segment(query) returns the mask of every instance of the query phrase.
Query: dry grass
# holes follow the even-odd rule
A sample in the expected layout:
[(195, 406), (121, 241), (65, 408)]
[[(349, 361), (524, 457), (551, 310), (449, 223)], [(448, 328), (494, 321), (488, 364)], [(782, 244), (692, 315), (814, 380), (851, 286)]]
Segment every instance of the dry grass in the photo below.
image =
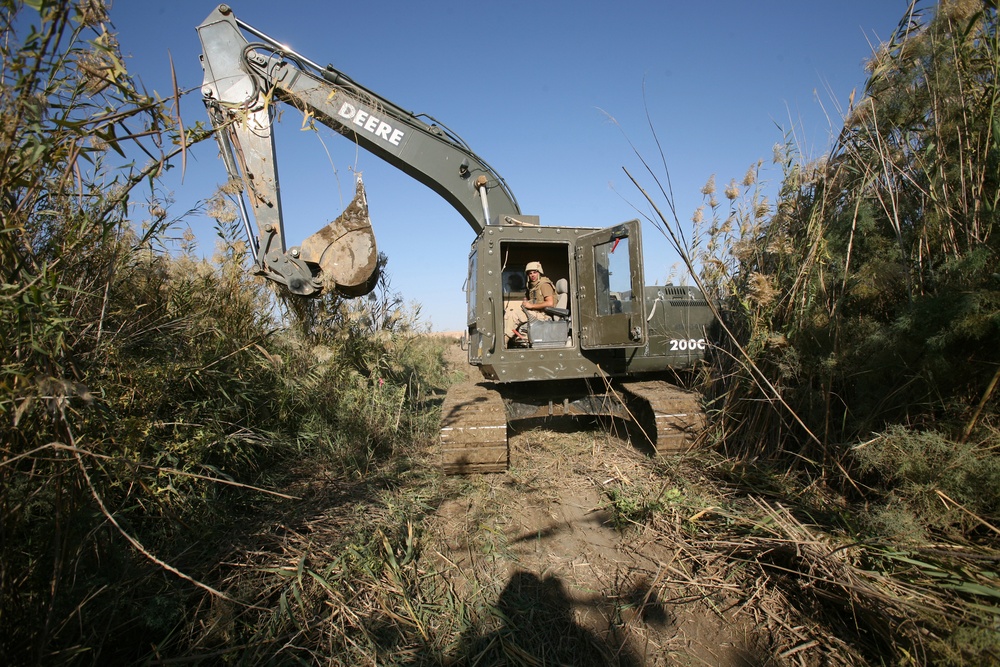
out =
[[(943, 570), (928, 552), (906, 554), (854, 541), (844, 529), (856, 508), (816, 486), (804, 489), (797, 475), (771, 475), (762, 467), (743, 469), (709, 451), (668, 459), (652, 459), (606, 425), (558, 419), (517, 433), (511, 438), (513, 467), (507, 474), (446, 478), (435, 469), (433, 448), (426, 439), (373, 467), (363, 478), (315, 460), (297, 470), (284, 490), (293, 499), (274, 498), (241, 521), (206, 559), (200, 578), (230, 598), (203, 594), (155, 655), (167, 661), (212, 659), (245, 664), (294, 661), (309, 664), (391, 665), (492, 664), (551, 665), (814, 665), (927, 664), (947, 655), (957, 664), (962, 660), (961, 644), (941, 634), (942, 628), (964, 629), (970, 638), (966, 653), (989, 661), (991, 652), (980, 632), (989, 631), (990, 607), (969, 596), (974, 585), (990, 588), (988, 579), (960, 579), (982, 569), (991, 552), (965, 553), (966, 570)], [(943, 574), (956, 578), (950, 594), (940, 585)]]

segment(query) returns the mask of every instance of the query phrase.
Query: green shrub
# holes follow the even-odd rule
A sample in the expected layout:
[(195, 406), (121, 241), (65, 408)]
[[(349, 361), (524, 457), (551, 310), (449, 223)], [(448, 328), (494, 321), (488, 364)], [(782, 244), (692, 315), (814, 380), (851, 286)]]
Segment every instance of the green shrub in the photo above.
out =
[(869, 475), (881, 490), (884, 500), (876, 507), (872, 523), (885, 535), (911, 543), (926, 542), (930, 533), (960, 539), (984, 530), (983, 520), (995, 522), (1000, 513), (1000, 443), (995, 440), (985, 443), (959, 442), (933, 430), (921, 432), (901, 427), (895, 427), (878, 437), (853, 450), (863, 474)]

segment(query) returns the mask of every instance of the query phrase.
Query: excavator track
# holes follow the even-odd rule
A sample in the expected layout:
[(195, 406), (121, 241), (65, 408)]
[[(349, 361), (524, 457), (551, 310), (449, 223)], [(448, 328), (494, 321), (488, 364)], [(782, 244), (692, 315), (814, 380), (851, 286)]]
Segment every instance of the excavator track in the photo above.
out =
[(452, 386), (448, 391), (442, 406), (440, 437), (442, 468), (446, 474), (466, 474), (504, 472), (508, 466), (507, 420), (503, 401), (499, 393), (487, 384), (471, 382), (464, 382)]
[(628, 406), (635, 422), (643, 432), (657, 453), (675, 453), (691, 449), (708, 423), (698, 393), (686, 391), (663, 381), (627, 381), (620, 384), (625, 395)]

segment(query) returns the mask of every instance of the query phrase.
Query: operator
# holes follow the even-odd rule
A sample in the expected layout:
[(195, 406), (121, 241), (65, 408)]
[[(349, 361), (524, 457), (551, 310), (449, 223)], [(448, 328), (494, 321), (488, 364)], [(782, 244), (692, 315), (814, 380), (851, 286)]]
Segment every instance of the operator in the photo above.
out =
[(555, 285), (544, 275), (541, 263), (533, 260), (524, 267), (528, 282), (526, 299), (521, 302), (520, 307), (510, 307), (505, 311), (504, 324), (504, 329), (508, 342), (508, 346), (516, 340), (525, 340), (525, 335), (519, 331), (519, 327), (529, 321), (539, 320), (546, 321), (551, 320), (551, 316), (545, 313), (544, 309), (555, 305), (556, 294)]

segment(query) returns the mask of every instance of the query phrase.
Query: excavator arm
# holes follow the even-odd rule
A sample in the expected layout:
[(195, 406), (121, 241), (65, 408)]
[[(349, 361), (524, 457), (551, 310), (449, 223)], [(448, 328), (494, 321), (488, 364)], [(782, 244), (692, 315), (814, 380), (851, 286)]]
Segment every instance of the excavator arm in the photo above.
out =
[(236, 18), (228, 5), (219, 5), (197, 29), (202, 45), (203, 99), (216, 132), (223, 160), (231, 179), (241, 183), (254, 212), (258, 234), (253, 236), (243, 194), (239, 198), (258, 273), (287, 287), (294, 294), (313, 297), (330, 288), (352, 297), (370, 292), (377, 278), (377, 251), (363, 186), (359, 176), (354, 200), (340, 216), (296, 246), (286, 247), (273, 129), (278, 102), (291, 105), (431, 188), (451, 204), (478, 235), (487, 225), (517, 222), (521, 210), (502, 178), (455, 135), (430, 119), (429, 123), (358, 84), (331, 66), (321, 67)]

